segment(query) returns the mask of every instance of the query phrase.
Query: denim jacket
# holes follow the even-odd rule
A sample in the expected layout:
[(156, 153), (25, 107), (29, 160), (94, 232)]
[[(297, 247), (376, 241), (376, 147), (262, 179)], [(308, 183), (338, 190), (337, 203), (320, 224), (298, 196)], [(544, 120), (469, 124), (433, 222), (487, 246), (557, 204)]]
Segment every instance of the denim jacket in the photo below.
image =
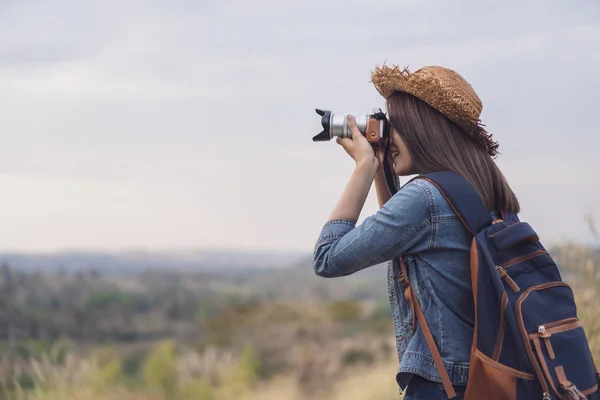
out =
[(339, 277), (351, 274), (371, 266), (387, 262), (388, 278), (388, 289), (399, 360), (399, 366), (396, 378), (402, 393), (414, 373), (433, 381), (442, 382), (419, 326), (412, 336), (412, 312), (403, 295), (403, 288), (399, 281), (399, 255), (404, 257), (412, 287), (422, 308), (453, 385), (466, 385), (469, 373), (470, 350), (472, 342), (474, 309), (471, 287), (469, 253), (472, 237), (440, 192), (433, 184), (425, 180), (414, 180), (403, 186), (381, 209), (358, 225), (352, 220), (333, 220), (326, 223), (314, 248), (313, 267), (316, 274), (322, 277)]

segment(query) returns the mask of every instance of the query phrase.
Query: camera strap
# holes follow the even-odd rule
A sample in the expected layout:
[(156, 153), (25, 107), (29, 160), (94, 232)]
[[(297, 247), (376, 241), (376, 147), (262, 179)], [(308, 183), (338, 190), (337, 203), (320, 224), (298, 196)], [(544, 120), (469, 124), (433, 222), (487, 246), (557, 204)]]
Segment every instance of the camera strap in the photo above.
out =
[(372, 116), (378, 120), (383, 121), (383, 142), (385, 146), (383, 161), (383, 169), (385, 178), (389, 193), (393, 196), (400, 188), (400, 183), (399, 178), (394, 172), (392, 163), (388, 159), (392, 139), (391, 134), (390, 124), (384, 112), (380, 110), (381, 111)]

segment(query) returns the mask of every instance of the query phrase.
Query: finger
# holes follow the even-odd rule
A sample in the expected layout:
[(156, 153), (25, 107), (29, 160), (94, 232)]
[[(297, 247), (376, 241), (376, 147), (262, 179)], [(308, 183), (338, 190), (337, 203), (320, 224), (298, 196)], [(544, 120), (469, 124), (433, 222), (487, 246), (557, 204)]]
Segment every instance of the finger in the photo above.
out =
[(348, 122), (348, 125), (352, 135), (352, 138), (355, 140), (362, 136), (361, 132), (360, 132), (353, 116), (349, 114), (347, 118)]
[(337, 137), (336, 142), (340, 145), (346, 149), (348, 149), (352, 144), (352, 139), (348, 138)]

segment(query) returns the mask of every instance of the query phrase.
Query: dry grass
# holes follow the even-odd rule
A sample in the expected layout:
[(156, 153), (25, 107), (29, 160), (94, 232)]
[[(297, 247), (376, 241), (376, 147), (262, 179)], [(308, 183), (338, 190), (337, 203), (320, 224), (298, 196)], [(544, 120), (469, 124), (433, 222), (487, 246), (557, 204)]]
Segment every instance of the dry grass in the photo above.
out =
[[(385, 363), (381, 363), (368, 367), (360, 367), (346, 373), (338, 379), (329, 381), (330, 386), (320, 391), (309, 399), (314, 400), (398, 400), (398, 389), (395, 377), (397, 362), (391, 361)], [(294, 378), (289, 376), (279, 378), (259, 386), (252, 392), (238, 398), (238, 400), (306, 400), (307, 396), (301, 392)]]
[(118, 388), (116, 388), (111, 393), (105, 394), (100, 394), (88, 389), (84, 389), (68, 392), (55, 392), (34, 394), (29, 394), (21, 399), (32, 400), (163, 400), (165, 399), (163, 395), (158, 393), (152, 393), (134, 392)]
[[(399, 400), (397, 386), (394, 377), (397, 366), (395, 362), (377, 364), (369, 368), (361, 367), (344, 374), (340, 379), (330, 381), (331, 385), (313, 396), (305, 396), (299, 387), (295, 378), (291, 376), (278, 377), (267, 382), (260, 383), (251, 390), (241, 391), (233, 391), (226, 388), (214, 392), (209, 399), (214, 400), (320, 400)], [(161, 393), (140, 391), (130, 391), (123, 388), (115, 387), (108, 393), (100, 393), (89, 388), (83, 387), (67, 388), (63, 386), (62, 390), (57, 390), (46, 392), (42, 391), (24, 394), (19, 399), (28, 400), (101, 400), (164, 400), (165, 396)], [(182, 398), (198, 400), (200, 398), (191, 396)]]

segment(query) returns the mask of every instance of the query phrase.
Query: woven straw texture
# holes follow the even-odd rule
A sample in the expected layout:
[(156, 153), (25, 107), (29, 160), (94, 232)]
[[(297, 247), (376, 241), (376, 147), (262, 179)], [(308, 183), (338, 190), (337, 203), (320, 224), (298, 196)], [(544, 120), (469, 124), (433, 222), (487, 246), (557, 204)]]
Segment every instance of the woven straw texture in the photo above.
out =
[(396, 91), (408, 93), (420, 99), (436, 109), (463, 129), (481, 147), (492, 157), (497, 155), (498, 144), (492, 139), (492, 135), (486, 132), (480, 120), (480, 116), (483, 106), (481, 100), (468, 82), (456, 72), (447, 68), (439, 66), (426, 66), (412, 73), (407, 68), (401, 69), (397, 66), (390, 67), (386, 66), (377, 67), (372, 73), (372, 82), (380, 94), (387, 99)]

